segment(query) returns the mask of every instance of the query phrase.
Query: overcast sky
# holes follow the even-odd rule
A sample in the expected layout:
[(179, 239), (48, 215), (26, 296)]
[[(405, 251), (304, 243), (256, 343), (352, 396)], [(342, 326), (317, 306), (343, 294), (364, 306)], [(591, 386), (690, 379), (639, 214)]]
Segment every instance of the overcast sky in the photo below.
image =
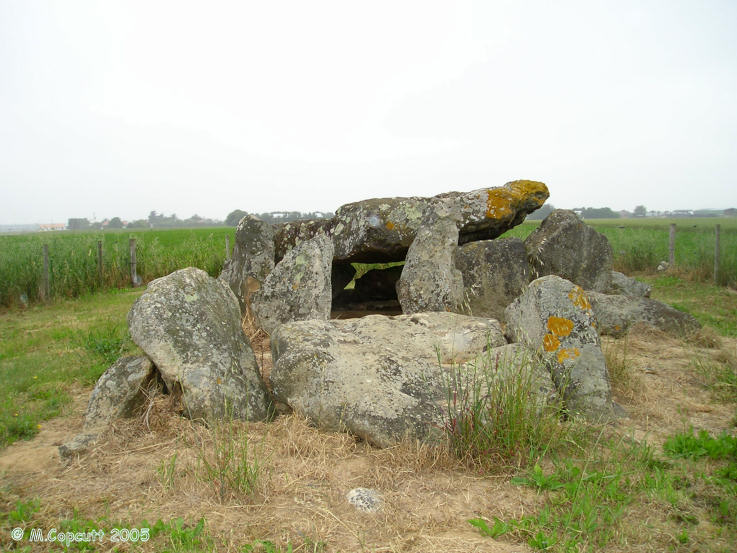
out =
[(737, 207), (737, 1), (594, 1), (333, 1), (60, 1), (0, 0), (0, 223), (64, 222), (70, 217), (144, 219), (152, 209), (185, 218), (193, 214), (222, 219), (234, 208), (255, 212), (278, 210), (333, 210), (343, 203), (372, 197), (430, 195), (451, 190), (471, 190), (522, 178), (545, 181), (556, 207), (602, 206), (632, 210), (638, 203), (653, 209)]

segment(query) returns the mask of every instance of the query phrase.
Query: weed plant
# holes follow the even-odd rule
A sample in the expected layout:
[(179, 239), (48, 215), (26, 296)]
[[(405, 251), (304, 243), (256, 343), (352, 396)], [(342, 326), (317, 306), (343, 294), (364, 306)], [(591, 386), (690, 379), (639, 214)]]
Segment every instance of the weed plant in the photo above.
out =
[(233, 496), (239, 497), (254, 495), (258, 490), (265, 472), (260, 453), (249, 440), (247, 429), (242, 427), (241, 423), (233, 421), (231, 417), (227, 417), (223, 420), (212, 421), (210, 428), (212, 435), (212, 441), (209, 447), (202, 442), (198, 456), (200, 477), (214, 486), (220, 503), (224, 503)]
[(559, 401), (541, 397), (537, 388), (535, 359), (525, 356), (497, 356), (489, 351), (473, 362), (461, 365), (452, 364), (447, 372), (447, 395), (444, 413), (443, 428), (452, 452), (471, 465), (486, 470), (500, 467), (521, 466), (539, 458), (549, 449), (559, 447), (566, 438), (568, 427), (561, 420), (561, 405)]

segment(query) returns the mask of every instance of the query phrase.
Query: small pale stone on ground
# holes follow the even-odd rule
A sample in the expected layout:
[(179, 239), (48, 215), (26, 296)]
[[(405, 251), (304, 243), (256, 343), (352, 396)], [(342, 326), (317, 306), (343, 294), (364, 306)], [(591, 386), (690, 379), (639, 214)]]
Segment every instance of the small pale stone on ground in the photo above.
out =
[(381, 497), (376, 490), (364, 488), (356, 488), (349, 491), (347, 495), (348, 502), (354, 506), (358, 510), (365, 512), (377, 512), (381, 507), (383, 502)]

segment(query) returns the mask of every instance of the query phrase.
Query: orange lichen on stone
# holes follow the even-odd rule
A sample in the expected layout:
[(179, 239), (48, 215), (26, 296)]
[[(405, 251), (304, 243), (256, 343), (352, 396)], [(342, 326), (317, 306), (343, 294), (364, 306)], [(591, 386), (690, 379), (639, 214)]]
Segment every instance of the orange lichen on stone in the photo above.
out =
[(387, 221), (386, 225), (385, 225), (388, 230), (394, 230), (395, 226), (391, 221)]
[(488, 190), (486, 217), (496, 219), (505, 217), (514, 214), (511, 204), (514, 199), (512, 194), (507, 190), (503, 188), (494, 188)]
[(583, 310), (591, 310), (591, 305), (583, 289), (579, 286), (575, 286), (568, 294), (569, 299), (573, 302), (573, 304)]
[(546, 334), (543, 338), (543, 346), (546, 352), (551, 352), (557, 350), (560, 346), (560, 342), (558, 338), (553, 334)]
[(569, 336), (575, 324), (570, 319), (553, 316), (549, 316), (547, 323), (547, 329), (554, 335), (560, 337), (564, 337)]
[(574, 347), (575, 348), (566, 348), (562, 349), (558, 352), (557, 357), (558, 362), (562, 364), (566, 359), (574, 359), (580, 355), (579, 349)]
[(505, 186), (517, 200), (528, 197), (537, 197), (540, 206), (542, 206), (544, 202), (549, 196), (549, 191), (546, 185), (542, 182), (529, 180), (518, 180), (507, 183)]
[(537, 181), (523, 180), (518, 180), (507, 183), (504, 187), (490, 189), (488, 190), (486, 218), (502, 218), (515, 215), (517, 210), (523, 203), (529, 207), (531, 201), (538, 205), (534, 209), (543, 205), (545, 201), (549, 196), (549, 192), (545, 184)]

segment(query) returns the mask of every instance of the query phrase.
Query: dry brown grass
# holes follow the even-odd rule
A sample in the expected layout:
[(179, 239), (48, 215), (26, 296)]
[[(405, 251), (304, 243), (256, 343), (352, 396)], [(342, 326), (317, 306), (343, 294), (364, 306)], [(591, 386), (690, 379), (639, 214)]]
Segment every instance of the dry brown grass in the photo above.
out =
[[(56, 447), (81, 429), (86, 393), (76, 399), (73, 416), (49, 421), (34, 440), (15, 444), (0, 452), (0, 506), (7, 511), (20, 499), (40, 498), (41, 508), (34, 521), (49, 529), (78, 510), (79, 517), (137, 524), (141, 521), (169, 520), (180, 517), (193, 524), (203, 517), (219, 551), (234, 551), (253, 540), (268, 539), (284, 547), (289, 542), (298, 545), (308, 540), (325, 542), (325, 551), (390, 551), (394, 552), (457, 551), (531, 551), (526, 544), (483, 537), (466, 522), (474, 517), (513, 519), (538, 511), (544, 499), (529, 488), (510, 485), (509, 474), (490, 476), (474, 472), (452, 457), (445, 447), (407, 442), (380, 451), (346, 434), (320, 432), (297, 414), (281, 416), (271, 423), (233, 423), (238, 431), (246, 434), (265, 470), (255, 495), (231, 493), (223, 502), (214, 483), (204, 479), (198, 464), (202, 455), (216, 446), (209, 428), (180, 417), (178, 403), (165, 395), (153, 395), (136, 418), (118, 421), (91, 451), (68, 465), (60, 464)], [(631, 415), (615, 424), (610, 431), (660, 445), (666, 436), (682, 429), (685, 422), (717, 433), (730, 423), (734, 407), (713, 402), (690, 368), (694, 355), (732, 359), (737, 340), (723, 338), (719, 349), (705, 343), (702, 347), (643, 327), (625, 339), (607, 341), (604, 347), (626, 359), (623, 381), (613, 380), (615, 396)], [(613, 551), (659, 551), (671, 546), (676, 525), (664, 517), (661, 502), (636, 504), (627, 512), (621, 534), (624, 545), (611, 546)], [(374, 488), (382, 494), (385, 506), (376, 514), (360, 513), (345, 501), (345, 494), (354, 487)], [(177, 455), (171, 486), (164, 485), (158, 469)], [(642, 536), (641, 523), (649, 520), (655, 526)], [(7, 535), (0, 537), (0, 549), (9, 547)], [(161, 541), (149, 544), (151, 552), (163, 547)], [(261, 338), (261, 347), (268, 347), (268, 338)]]

